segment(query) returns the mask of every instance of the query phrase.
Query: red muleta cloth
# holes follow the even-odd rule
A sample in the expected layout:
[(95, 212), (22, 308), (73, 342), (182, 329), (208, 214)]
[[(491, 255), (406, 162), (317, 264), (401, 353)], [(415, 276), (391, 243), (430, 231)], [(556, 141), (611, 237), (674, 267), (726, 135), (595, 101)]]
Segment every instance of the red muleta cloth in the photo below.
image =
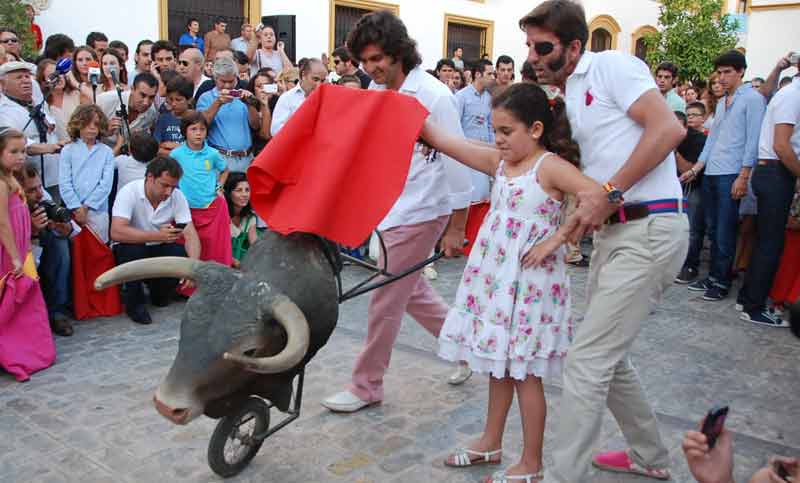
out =
[(266, 222), (271, 229), (282, 234), (297, 232), (313, 233), (347, 246), (360, 246), (389, 211), (404, 188), (416, 140), (429, 113), (415, 98), (391, 91), (359, 90), (323, 84), (313, 92), (253, 162), (247, 172), (252, 194), (251, 201), (255, 210)]

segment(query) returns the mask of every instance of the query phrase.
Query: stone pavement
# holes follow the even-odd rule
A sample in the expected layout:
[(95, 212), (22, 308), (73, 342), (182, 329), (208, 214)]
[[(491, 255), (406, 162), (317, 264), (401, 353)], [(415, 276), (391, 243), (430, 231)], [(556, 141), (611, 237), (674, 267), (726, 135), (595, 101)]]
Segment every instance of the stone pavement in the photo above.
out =
[[(57, 338), (58, 364), (21, 385), (4, 373), (0, 377), (0, 482), (198, 482), (221, 481), (206, 465), (207, 444), (216, 422), (204, 417), (185, 427), (173, 426), (156, 413), (151, 403), (152, 393), (166, 372), (176, 351), (181, 303), (162, 309), (152, 309), (155, 324), (141, 327), (122, 317), (77, 322), (73, 338)], [(336, 415), (318, 405), (323, 396), (341, 389), (348, 381), (350, 370), (364, 336), (367, 295), (342, 304), (339, 326), (330, 341), (308, 366), (301, 418), (268, 439), (249, 467), (230, 482), (475, 482), (493, 469), (485, 467), (463, 471), (445, 468), (441, 463), (449, 450), (474, 438), (482, 430), (487, 394), (486, 378), (477, 375), (461, 387), (453, 388), (443, 382), (453, 367), (434, 357), (435, 340), (409, 319), (404, 323), (386, 380), (386, 402), (353, 415)], [(680, 286), (671, 288), (660, 307), (645, 323), (633, 355), (671, 450), (673, 481), (691, 482), (680, 448), (681, 437), (717, 402), (732, 405), (727, 427), (734, 432), (737, 482), (743, 482), (773, 454), (800, 455), (800, 364), (800, 342), (786, 330), (763, 328), (739, 321), (731, 300), (706, 304)], [(447, 300), (452, 301), (464, 261), (438, 262), (440, 278), (434, 283)], [(560, 395), (558, 380), (545, 387), (550, 409), (545, 440), (545, 465), (550, 464), (550, 451)], [(512, 409), (505, 439), (505, 463), (511, 464), (519, 454), (522, 440), (518, 412)], [(607, 414), (601, 442), (603, 448), (623, 449), (625, 443), (613, 419)], [(572, 271), (576, 311), (583, 311), (584, 269)], [(655, 481), (602, 473), (592, 481), (601, 483)], [(353, 267), (345, 269), (345, 284), (352, 284), (364, 274)], [(283, 415), (273, 409), (273, 424)]]

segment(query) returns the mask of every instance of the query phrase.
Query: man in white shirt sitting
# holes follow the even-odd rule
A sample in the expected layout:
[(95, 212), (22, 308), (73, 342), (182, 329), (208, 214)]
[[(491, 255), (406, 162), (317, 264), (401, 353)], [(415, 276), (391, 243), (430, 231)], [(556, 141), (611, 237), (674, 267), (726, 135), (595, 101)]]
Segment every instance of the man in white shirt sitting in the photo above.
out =
[(297, 86), (287, 91), (279, 97), (272, 116), (271, 133), (274, 137), (280, 129), (284, 126), (291, 116), (302, 104), (309, 95), (320, 85), (326, 80), (328, 74), (326, 68), (319, 59), (311, 59), (300, 65), (300, 81)]
[[(112, 211), (111, 238), (114, 243), (113, 249), (117, 265), (140, 259), (165, 256), (181, 256), (198, 259), (200, 254), (200, 241), (192, 223), (190, 210), (185, 196), (176, 188), (183, 171), (177, 161), (168, 157), (159, 157), (148, 164), (145, 179), (129, 183), (118, 192)], [(127, 315), (135, 322), (148, 325), (152, 320), (146, 308), (142, 280), (123, 284), (122, 293)], [(178, 283), (177, 279), (154, 279), (147, 281), (153, 305), (161, 307), (168, 305)], [(181, 237), (185, 243), (177, 243)]]

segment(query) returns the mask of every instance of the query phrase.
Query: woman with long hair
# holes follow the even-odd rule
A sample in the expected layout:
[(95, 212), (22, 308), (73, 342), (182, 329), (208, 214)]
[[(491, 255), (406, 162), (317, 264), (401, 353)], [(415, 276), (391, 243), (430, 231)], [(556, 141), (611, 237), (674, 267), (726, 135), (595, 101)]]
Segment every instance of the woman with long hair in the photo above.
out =
[(112, 91), (116, 88), (110, 72), (112, 68), (115, 68), (117, 73), (117, 82), (123, 90), (128, 90), (128, 78), (124, 60), (120, 54), (113, 50), (108, 50), (103, 55), (100, 61), (101, 67), (100, 85), (98, 88), (98, 93)]
[(48, 82), (49, 77), (56, 71), (56, 61), (47, 58), (40, 61), (37, 67), (37, 72), (36, 79), (46, 97), (46, 101), (51, 115), (55, 121), (55, 128), (59, 141), (68, 141), (70, 138), (67, 132), (67, 125), (72, 114), (81, 103), (81, 96), (79, 90), (73, 88), (71, 83), (67, 82), (64, 75), (59, 75), (54, 82)]
[(259, 70), (269, 67), (278, 75), (285, 69), (291, 68), (293, 65), (284, 51), (283, 42), (277, 41), (275, 30), (270, 25), (262, 25), (256, 30), (256, 34), (259, 39), (259, 47), (254, 55), (251, 64), (251, 75), (255, 75)]
[(715, 72), (710, 75), (707, 89), (703, 96), (703, 101), (706, 105), (707, 111), (707, 118), (703, 125), (706, 130), (710, 130), (711, 128), (719, 99), (723, 97), (724, 91), (719, 81), (719, 75)]
[(81, 92), (81, 103), (89, 103), (94, 101), (94, 95), (92, 92), (92, 88), (89, 77), (90, 62), (95, 62), (99, 64), (97, 56), (94, 50), (87, 46), (81, 46), (76, 49), (72, 58), (73, 62), (72, 69), (66, 74), (66, 81), (70, 84), (70, 88)]

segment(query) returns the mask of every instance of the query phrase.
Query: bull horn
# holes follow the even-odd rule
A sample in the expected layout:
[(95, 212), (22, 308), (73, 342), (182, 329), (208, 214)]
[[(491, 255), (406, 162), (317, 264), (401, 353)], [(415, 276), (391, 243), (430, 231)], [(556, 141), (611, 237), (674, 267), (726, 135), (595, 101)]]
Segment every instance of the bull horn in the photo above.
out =
[(136, 280), (155, 278), (179, 278), (194, 279), (195, 269), (203, 262), (183, 257), (157, 257), (138, 260), (122, 264), (100, 275), (95, 281), (94, 285), (96, 290), (101, 290), (113, 285)]
[(287, 297), (283, 295), (277, 295), (270, 304), (270, 309), (274, 317), (287, 333), (287, 344), (281, 352), (273, 356), (263, 357), (253, 357), (225, 352), (222, 358), (243, 366), (250, 371), (263, 374), (273, 374), (287, 371), (301, 362), (308, 351), (310, 340), (310, 332), (307, 320), (301, 310)]

